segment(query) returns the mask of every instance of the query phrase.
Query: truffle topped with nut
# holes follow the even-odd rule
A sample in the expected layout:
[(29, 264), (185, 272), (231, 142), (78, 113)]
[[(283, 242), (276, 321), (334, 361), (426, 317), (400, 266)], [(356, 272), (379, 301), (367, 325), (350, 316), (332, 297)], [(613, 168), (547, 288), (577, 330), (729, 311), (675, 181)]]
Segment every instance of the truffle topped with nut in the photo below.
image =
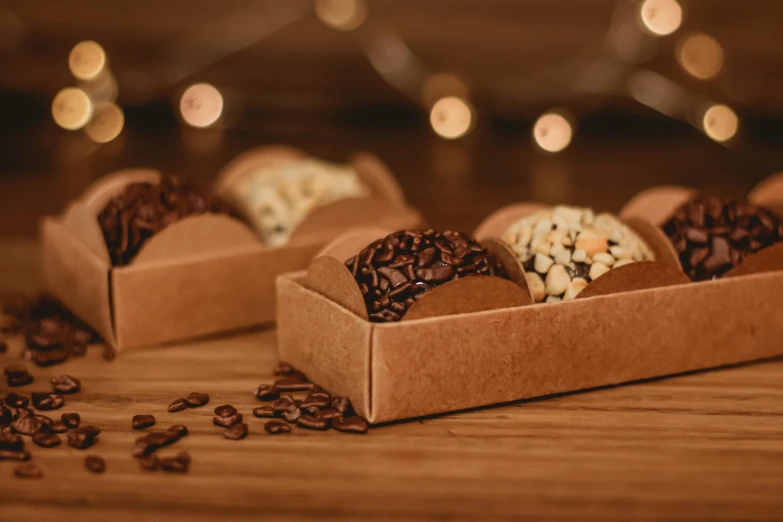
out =
[(367, 196), (370, 192), (362, 183), (356, 171), (351, 167), (332, 164), (313, 159), (302, 159), (262, 166), (240, 177), (227, 188), (228, 196), (243, 212), (259, 233), (266, 244), (277, 246), (286, 244), (294, 231), (314, 209), (346, 198)]
[(508, 227), (501, 239), (512, 249), (524, 267), (528, 285), (536, 302), (554, 302), (573, 299), (593, 280), (610, 270), (637, 261), (654, 260), (654, 254), (647, 244), (632, 230), (613, 215), (608, 213), (596, 213), (588, 208), (557, 206), (550, 209), (541, 210), (520, 219)]

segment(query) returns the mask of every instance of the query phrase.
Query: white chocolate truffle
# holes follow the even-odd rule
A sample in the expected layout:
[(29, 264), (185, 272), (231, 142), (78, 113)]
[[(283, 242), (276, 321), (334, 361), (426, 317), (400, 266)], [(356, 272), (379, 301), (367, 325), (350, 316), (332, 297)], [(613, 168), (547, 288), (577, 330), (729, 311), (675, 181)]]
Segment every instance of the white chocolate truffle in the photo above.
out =
[(370, 192), (362, 183), (355, 170), (347, 166), (337, 165), (313, 159), (305, 159), (264, 166), (242, 176), (229, 187), (229, 195), (243, 210), (266, 244), (273, 246), (286, 244), (294, 231), (314, 209), (333, 203), (341, 199), (366, 196)]
[[(527, 274), (536, 274), (535, 285), (536, 302), (550, 302), (573, 299), (594, 279), (614, 268), (642, 260), (654, 260), (654, 253), (639, 236), (615, 216), (608, 213), (596, 213), (586, 208), (563, 206), (556, 206), (551, 209), (540, 210), (513, 223), (501, 236), (522, 263)], [(540, 281), (544, 283), (543, 296)]]

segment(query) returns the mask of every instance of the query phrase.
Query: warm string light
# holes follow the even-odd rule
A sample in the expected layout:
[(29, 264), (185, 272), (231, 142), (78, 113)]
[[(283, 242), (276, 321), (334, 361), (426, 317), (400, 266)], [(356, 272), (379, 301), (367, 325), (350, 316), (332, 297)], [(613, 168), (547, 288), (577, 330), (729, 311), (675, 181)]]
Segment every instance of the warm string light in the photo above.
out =
[(67, 87), (58, 92), (52, 103), (52, 115), (56, 124), (65, 130), (76, 130), (83, 129), (87, 137), (95, 143), (107, 143), (118, 137), (124, 126), (124, 113), (114, 102), (118, 94), (117, 83), (108, 66), (108, 57), (101, 45), (94, 41), (83, 41), (76, 44), (69, 53), (68, 62), (69, 70), (79, 82), (79, 87)]
[(76, 44), (72, 49), (69, 55), (68, 62), (70, 71), (76, 79), (86, 81), (95, 80), (107, 67), (107, 59), (106, 54), (101, 45), (94, 41), (83, 41)]
[(453, 96), (439, 99), (433, 105), (430, 111), (430, 123), (435, 133), (446, 139), (456, 139), (464, 136), (472, 130), (474, 117), (472, 107), (466, 100)]
[(314, 6), (317, 17), (325, 24), (334, 29), (342, 31), (350, 31), (355, 29), (362, 25), (366, 18), (367, 14), (367, 7), (363, 0), (315, 0)]
[(676, 0), (645, 0), (640, 7), (640, 19), (643, 27), (652, 34), (658, 36), (666, 36), (671, 34), (678, 30), (681, 25), (683, 17), (683, 13), (682, 8)]
[(206, 128), (215, 124), (220, 118), (223, 112), (224, 102), (223, 96), (217, 88), (210, 84), (206, 83), (198, 83), (190, 86), (185, 90), (180, 99), (179, 110), (184, 122), (193, 127), (200, 128)]
[(85, 127), (85, 132), (90, 139), (97, 143), (107, 143), (115, 139), (121, 132), (124, 126), (124, 114), (121, 108), (115, 104), (110, 102), (103, 102), (96, 104), (93, 117)]
[(730, 107), (721, 104), (717, 104), (709, 107), (705, 112), (702, 121), (702, 126), (706, 135), (717, 142), (725, 142), (730, 140), (736, 135), (739, 125), (739, 120), (736, 114)]
[(692, 76), (698, 79), (705, 80), (711, 79), (718, 75), (723, 67), (724, 57), (723, 50), (720, 44), (713, 38), (705, 34), (694, 34), (686, 37), (680, 41), (677, 47), (676, 56), (678, 62), (685, 71)]
[(548, 112), (541, 116), (535, 123), (533, 127), (532, 135), (534, 143), (543, 150), (548, 152), (555, 153), (563, 151), (571, 142), (573, 134), (573, 129), (571, 124), (565, 117), (558, 113), (554, 112)]

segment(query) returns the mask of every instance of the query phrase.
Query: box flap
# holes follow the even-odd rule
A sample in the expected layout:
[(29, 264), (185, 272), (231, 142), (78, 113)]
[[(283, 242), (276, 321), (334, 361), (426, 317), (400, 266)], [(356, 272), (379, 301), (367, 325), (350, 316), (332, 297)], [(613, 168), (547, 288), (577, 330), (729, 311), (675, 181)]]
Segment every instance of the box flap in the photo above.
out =
[(509, 205), (502, 207), (491, 214), (481, 222), (474, 232), (474, 237), (480, 241), (487, 238), (501, 238), (504, 232), (508, 229), (510, 225), (518, 220), (539, 210), (544, 210), (552, 207), (548, 205), (535, 202), (523, 202)]
[(783, 243), (777, 243), (761, 250), (749, 256), (736, 266), (727, 272), (723, 277), (728, 278), (746, 275), (783, 270)]
[(278, 313), (278, 342), (281, 359), (286, 360), (332, 394), (351, 398), (355, 411), (370, 420), (372, 416), (372, 407), (370, 400), (371, 372), (370, 347), (374, 325), (346, 310), (337, 304), (301, 285), (297, 280), (303, 274), (284, 274), (277, 279)]
[(79, 240), (97, 256), (108, 264), (111, 264), (109, 252), (101, 229), (95, 214), (80, 200), (76, 200), (68, 206), (61, 219), (62, 224), (70, 231), (77, 240)]
[(47, 290), (99, 333), (110, 346), (117, 347), (113, 328), (110, 298), (110, 275), (111, 265), (91, 250), (81, 241), (61, 222), (52, 218), (44, 218), (41, 225), (42, 257), (43, 276)]
[(254, 232), (242, 222), (223, 214), (207, 213), (186, 217), (171, 224), (147, 240), (130, 263), (136, 266), (160, 261), (205, 256), (223, 255), (227, 252), (245, 247), (265, 249)]
[(577, 295), (577, 299), (613, 294), (623, 292), (691, 283), (690, 279), (681, 269), (670, 264), (654, 261), (640, 261), (611, 269), (592, 281)]
[(754, 205), (766, 207), (773, 209), (779, 209), (783, 208), (783, 171), (769, 176), (756, 185), (749, 194), (748, 201)]
[(381, 239), (394, 232), (395, 230), (377, 227), (360, 227), (345, 232), (323, 247), (316, 255), (316, 257), (327, 256), (333, 257), (339, 261), (344, 262), (357, 254), (366, 247), (375, 241)]
[(326, 297), (364, 320), (369, 320), (365, 302), (356, 281), (343, 262), (329, 256), (323, 256), (315, 259), (311, 264), (302, 283), (305, 287)]
[(696, 194), (695, 190), (683, 186), (672, 185), (654, 187), (644, 190), (636, 195), (624, 205), (619, 214), (620, 218), (626, 221), (632, 218), (640, 218), (656, 226), (662, 226), (678, 207), (690, 199)]
[(121, 193), (129, 183), (145, 183), (156, 184), (160, 183), (161, 175), (158, 170), (142, 168), (119, 169), (102, 177), (89, 186), (83, 193), (80, 200), (91, 212), (94, 217), (97, 217), (111, 198)]

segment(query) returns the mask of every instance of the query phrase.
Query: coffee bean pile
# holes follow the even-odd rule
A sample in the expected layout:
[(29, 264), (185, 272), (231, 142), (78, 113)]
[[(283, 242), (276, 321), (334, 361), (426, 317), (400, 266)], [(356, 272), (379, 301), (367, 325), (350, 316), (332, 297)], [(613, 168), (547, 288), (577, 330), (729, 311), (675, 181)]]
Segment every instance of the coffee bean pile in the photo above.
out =
[(396, 232), (372, 243), (355, 256), (345, 262), (359, 286), (366, 304), (370, 320), (376, 322), (399, 321), (413, 303), (431, 288), (455, 279), (472, 275), (489, 275), (506, 276), (503, 268), (472, 236), (454, 231), (439, 233), (430, 229), (421, 231), (409, 230)]
[[(295, 424), (301, 428), (313, 430), (327, 430), (331, 427), (339, 431), (358, 433), (366, 433), (369, 427), (367, 421), (354, 413), (348, 398), (342, 397), (334, 397), (316, 385), (309, 382), (304, 374), (296, 370), (288, 363), (280, 362), (275, 370), (275, 374), (281, 377), (273, 384), (261, 384), (254, 394), (259, 401), (274, 401), (272, 405), (259, 406), (253, 410), (254, 417), (263, 418), (272, 418), (264, 426), (265, 431), (270, 434), (291, 433), (291, 427), (277, 419), (281, 419), (290, 424)], [(280, 391), (308, 391), (307, 396), (303, 399), (296, 399), (290, 394), (280, 395)], [(292, 383), (296, 383), (296, 387), (292, 389)]]
[(670, 239), (678, 254), (683, 269), (693, 281), (701, 281), (719, 278), (750, 255), (764, 248), (783, 240), (783, 225), (780, 218), (768, 210), (748, 204), (711, 196), (699, 196), (683, 204), (663, 226), (663, 230)]
[[(64, 394), (78, 393), (81, 388), (80, 380), (69, 375), (62, 375), (51, 378), (53, 392), (34, 392), (31, 398), (15, 392), (8, 393), (0, 404), (0, 461), (7, 460), (23, 463), (14, 470), (17, 478), (39, 478), (44, 475), (40, 468), (28, 462), (32, 456), (22, 436), (28, 436), (38, 447), (51, 448), (62, 444), (61, 434), (65, 434), (65, 440), (69, 446), (82, 450), (90, 448), (98, 442), (102, 430), (92, 425), (81, 425), (81, 415), (72, 412), (64, 413), (56, 420), (27, 407), (31, 404), (37, 409), (44, 411), (62, 408), (66, 402)], [(281, 362), (274, 370), (278, 378), (273, 384), (261, 384), (254, 393), (256, 399), (272, 403), (257, 407), (252, 411), (255, 417), (269, 419), (264, 426), (266, 433), (273, 435), (292, 432), (292, 425), (311, 430), (326, 430), (330, 428), (347, 433), (367, 433), (369, 427), (367, 421), (354, 413), (349, 398), (334, 397), (313, 383), (289, 364)], [(131, 453), (143, 470), (182, 473), (188, 472), (192, 459), (188, 452), (183, 451), (167, 456), (159, 456), (157, 452), (178, 442), (190, 432), (186, 425), (178, 424), (161, 431), (148, 431), (135, 440)], [(230, 440), (242, 440), (249, 434), (249, 427), (241, 413), (233, 405), (225, 404), (214, 408), (213, 424), (224, 429), (223, 436)], [(204, 406), (209, 402), (209, 394), (194, 392), (183, 398), (177, 399), (175, 411)], [(88, 471), (99, 474), (105, 471), (106, 463), (102, 457), (92, 454), (85, 457), (84, 466)], [(132, 417), (131, 425), (134, 430), (143, 430), (155, 425), (155, 417), (148, 414), (139, 414)], [(30, 375), (24, 365), (13, 365), (6, 368), (6, 375), (15, 378), (21, 375)], [(294, 393), (308, 392), (303, 399), (295, 398), (290, 393), (281, 395), (281, 391)]]
[(126, 186), (123, 192), (110, 200), (98, 216), (98, 221), (103, 233), (113, 266), (121, 266), (129, 264), (147, 240), (171, 224), (188, 216), (206, 213), (231, 213), (229, 207), (219, 200), (202, 195), (190, 185), (182, 183), (175, 178), (171, 177), (162, 180), (160, 184), (142, 183), (132, 183)]
[[(40, 468), (27, 462), (33, 456), (25, 447), (23, 436), (30, 437), (33, 443), (42, 448), (52, 448), (62, 444), (61, 434), (65, 434), (68, 445), (78, 449), (90, 448), (97, 440), (101, 430), (94, 426), (80, 426), (80, 416), (76, 413), (63, 413), (57, 421), (28, 407), (31, 403), (37, 411), (50, 411), (62, 408), (66, 402), (64, 394), (79, 393), (81, 386), (81, 381), (69, 375), (62, 375), (51, 378), (52, 392), (33, 392), (31, 398), (15, 392), (8, 393), (0, 404), (0, 460), (8, 460), (24, 462), (15, 469), (15, 476), (19, 478), (40, 478), (44, 475)], [(25, 365), (17, 364), (5, 368), (4, 372), (9, 381), (9, 385), (25, 385), (34, 382)]]
[[(23, 357), (41, 367), (62, 363), (71, 356), (82, 356), (86, 354), (87, 345), (99, 341), (97, 335), (87, 326), (51, 296), (43, 295), (31, 299), (19, 295), (6, 301), (3, 305), (2, 332), (6, 334), (23, 334), (27, 350)], [(105, 356), (113, 355), (113, 351), (108, 347), (104, 353)]]

